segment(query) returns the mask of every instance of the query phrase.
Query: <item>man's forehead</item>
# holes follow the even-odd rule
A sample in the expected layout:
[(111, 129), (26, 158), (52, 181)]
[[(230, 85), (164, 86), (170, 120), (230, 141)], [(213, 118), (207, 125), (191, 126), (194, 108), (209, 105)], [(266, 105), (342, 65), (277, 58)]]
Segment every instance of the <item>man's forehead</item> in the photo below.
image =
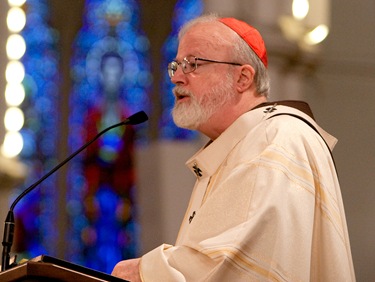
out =
[[(208, 55), (212, 52), (225, 52), (226, 46), (220, 38), (222, 35), (218, 29), (206, 27), (205, 29), (202, 23), (201, 25), (196, 25), (189, 29), (180, 39), (179, 44), (178, 53), (184, 53), (186, 57), (186, 55), (199, 55), (208, 54)], [(220, 44), (217, 43), (220, 41)]]
[(214, 38), (219, 36), (223, 37), (230, 36), (230, 32), (219, 22), (201, 22), (195, 24), (188, 29), (185, 33), (185, 35), (202, 36), (210, 38), (210, 37)]

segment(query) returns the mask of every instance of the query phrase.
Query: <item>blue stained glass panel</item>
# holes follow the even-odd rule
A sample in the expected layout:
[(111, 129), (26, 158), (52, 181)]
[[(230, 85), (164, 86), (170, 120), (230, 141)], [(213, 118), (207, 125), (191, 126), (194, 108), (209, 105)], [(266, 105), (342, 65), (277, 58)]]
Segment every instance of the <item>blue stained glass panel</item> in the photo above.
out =
[[(70, 129), (69, 140), (72, 150), (79, 147), (104, 128), (122, 121), (129, 115), (141, 110), (148, 113), (151, 109), (148, 95), (152, 81), (149, 58), (149, 41), (139, 27), (139, 9), (137, 1), (123, 0), (86, 0), (84, 23), (75, 41), (74, 54), (71, 67), (74, 84), (71, 96)], [(71, 228), (69, 232), (69, 260), (105, 272), (110, 273), (117, 262), (124, 259), (137, 257), (139, 248), (139, 226), (137, 220), (137, 210), (135, 193), (136, 189), (134, 166), (134, 147), (147, 141), (146, 124), (135, 127), (121, 127), (110, 130), (89, 147), (86, 152), (74, 160), (72, 168), (69, 172), (69, 193), (68, 206)]]
[[(56, 165), (57, 159), (56, 153), (57, 149), (58, 123), (59, 115), (57, 110), (59, 101), (58, 92), (59, 77), (58, 68), (59, 59), (56, 49), (56, 32), (48, 26), (49, 16), (48, 0), (27, 0), (25, 7), (27, 22), (22, 34), (26, 43), (26, 52), (22, 59), (25, 69), (25, 77), (23, 81), (26, 97), (21, 107), (25, 116), (25, 123), (21, 132), (24, 142), (24, 146), (20, 154), (20, 160), (29, 167), (29, 174), (25, 182), (29, 185), (37, 180)], [(45, 253), (56, 255), (57, 228), (52, 223), (56, 222), (57, 214), (54, 203), (56, 199), (57, 188), (55, 175), (47, 179), (15, 206), (16, 228), (15, 249), (18, 253), (18, 258), (29, 258)], [(18, 195), (25, 187), (15, 190), (14, 196)]]

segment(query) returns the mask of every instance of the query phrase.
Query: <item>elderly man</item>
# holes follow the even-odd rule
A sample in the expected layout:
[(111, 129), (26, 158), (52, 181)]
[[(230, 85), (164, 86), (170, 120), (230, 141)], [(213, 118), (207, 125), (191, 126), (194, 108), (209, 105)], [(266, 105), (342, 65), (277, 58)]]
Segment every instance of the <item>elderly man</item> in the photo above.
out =
[(263, 40), (257, 30), (245, 23), (233, 18), (220, 18), (211, 15), (198, 18), (186, 24), (180, 31), (178, 52), (175, 60), (169, 64), (168, 71), (174, 85), (175, 105), (172, 116), (178, 126), (200, 131), (212, 140), (188, 161), (187, 165), (196, 176), (197, 180), (175, 245), (162, 245), (138, 259), (118, 262), (112, 274), (132, 281), (347, 281), (355, 280), (346, 222), (339, 185), (330, 151), (337, 141), (316, 124), (307, 103), (293, 101), (267, 102), (269, 90), (269, 81), (267, 73), (267, 55)]

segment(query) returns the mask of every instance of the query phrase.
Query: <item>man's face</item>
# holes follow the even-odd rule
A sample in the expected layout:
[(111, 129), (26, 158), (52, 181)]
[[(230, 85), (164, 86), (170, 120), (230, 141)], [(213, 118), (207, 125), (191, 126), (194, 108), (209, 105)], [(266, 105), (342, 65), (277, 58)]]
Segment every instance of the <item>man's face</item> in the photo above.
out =
[[(216, 85), (206, 91), (202, 89), (194, 92), (188, 90), (183, 86), (177, 86), (172, 90), (175, 95), (175, 105), (172, 112), (174, 121), (179, 127), (196, 130), (201, 124), (206, 123), (213, 114), (221, 109), (233, 97), (232, 93), (232, 82), (231, 78), (228, 74)], [(177, 98), (181, 96), (184, 98)]]
[[(190, 129), (199, 129), (200, 126), (208, 122), (213, 115), (219, 113), (223, 106), (230, 102), (234, 95), (233, 83), (233, 77), (229, 71), (232, 66), (221, 64), (209, 63), (202, 61), (198, 61), (198, 66), (195, 71), (187, 74), (182, 73), (180, 64), (171, 81), (176, 85), (173, 91), (175, 98), (175, 105), (173, 111), (173, 119), (177, 126)], [(215, 34), (217, 27), (206, 23), (203, 27), (202, 25), (192, 27), (181, 39), (176, 60), (179, 62), (183, 61), (184, 57), (191, 55), (203, 58), (217, 60), (228, 60), (228, 54), (226, 46), (218, 46), (215, 42), (214, 36), (209, 36)]]

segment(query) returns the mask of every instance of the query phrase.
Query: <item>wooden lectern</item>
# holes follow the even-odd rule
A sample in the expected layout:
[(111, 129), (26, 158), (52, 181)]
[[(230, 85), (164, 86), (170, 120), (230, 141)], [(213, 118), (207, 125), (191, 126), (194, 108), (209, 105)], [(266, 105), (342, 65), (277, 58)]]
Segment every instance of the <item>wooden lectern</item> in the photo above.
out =
[(64, 282), (68, 282), (72, 281), (77, 282), (107, 281), (120, 282), (125, 282), (125, 280), (88, 268), (81, 266), (62, 260), (48, 256), (42, 255), (22, 264), (16, 266), (10, 269), (0, 273), (0, 282), (11, 282), (9, 281), (19, 282), (23, 281), (26, 282), (49, 281)]

